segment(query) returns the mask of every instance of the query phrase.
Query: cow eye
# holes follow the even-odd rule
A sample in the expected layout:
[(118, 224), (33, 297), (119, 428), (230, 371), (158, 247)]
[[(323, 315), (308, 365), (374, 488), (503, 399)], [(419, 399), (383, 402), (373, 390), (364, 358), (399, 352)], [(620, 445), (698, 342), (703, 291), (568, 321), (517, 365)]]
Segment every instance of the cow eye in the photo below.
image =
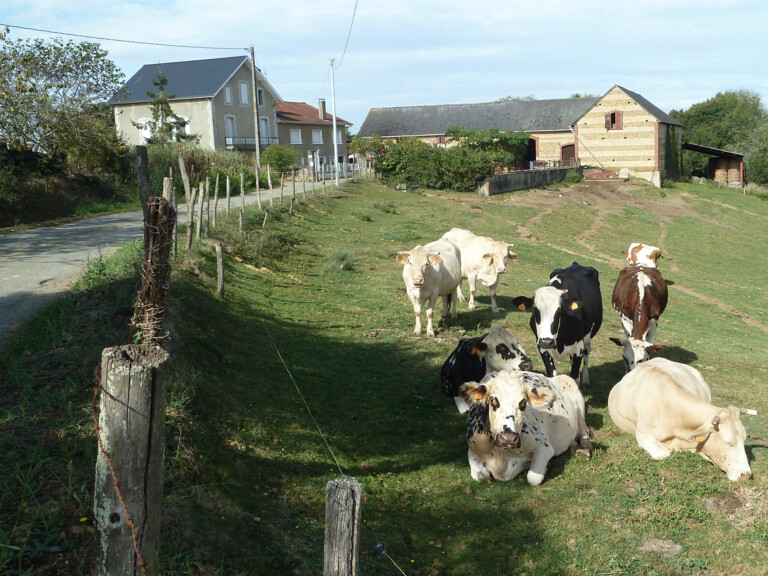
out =
[(522, 399), (519, 404), (519, 409), (524, 412), (527, 406), (527, 401), (526, 399)]
[(500, 402), (497, 397), (493, 396), (490, 400), (490, 404), (493, 409), (496, 410), (500, 407)]

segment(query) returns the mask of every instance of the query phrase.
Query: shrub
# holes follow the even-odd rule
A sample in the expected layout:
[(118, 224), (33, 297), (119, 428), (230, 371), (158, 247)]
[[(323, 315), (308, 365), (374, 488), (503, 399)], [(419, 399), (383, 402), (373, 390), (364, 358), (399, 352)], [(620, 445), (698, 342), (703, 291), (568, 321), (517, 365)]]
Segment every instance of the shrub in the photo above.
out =
[(275, 172), (288, 172), (293, 168), (300, 165), (302, 157), (301, 153), (294, 148), (277, 144), (273, 144), (267, 148), (261, 155), (261, 164), (265, 166), (270, 165)]

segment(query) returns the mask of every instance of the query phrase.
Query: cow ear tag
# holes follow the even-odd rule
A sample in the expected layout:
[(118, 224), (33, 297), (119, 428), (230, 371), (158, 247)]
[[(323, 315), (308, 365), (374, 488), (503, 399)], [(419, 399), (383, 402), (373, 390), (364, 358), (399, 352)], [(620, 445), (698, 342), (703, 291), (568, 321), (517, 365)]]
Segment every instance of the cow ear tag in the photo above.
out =
[(579, 303), (576, 301), (572, 301), (570, 305), (570, 309), (573, 311), (579, 309)]

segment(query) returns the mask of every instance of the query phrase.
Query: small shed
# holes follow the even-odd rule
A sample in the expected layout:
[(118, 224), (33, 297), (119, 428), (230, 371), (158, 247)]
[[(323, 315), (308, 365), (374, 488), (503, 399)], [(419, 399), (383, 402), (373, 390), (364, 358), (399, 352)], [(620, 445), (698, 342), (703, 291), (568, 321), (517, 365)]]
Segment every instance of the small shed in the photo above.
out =
[(709, 155), (708, 174), (708, 178), (725, 186), (740, 187), (744, 185), (744, 154), (728, 151), (691, 143), (683, 142), (681, 148)]

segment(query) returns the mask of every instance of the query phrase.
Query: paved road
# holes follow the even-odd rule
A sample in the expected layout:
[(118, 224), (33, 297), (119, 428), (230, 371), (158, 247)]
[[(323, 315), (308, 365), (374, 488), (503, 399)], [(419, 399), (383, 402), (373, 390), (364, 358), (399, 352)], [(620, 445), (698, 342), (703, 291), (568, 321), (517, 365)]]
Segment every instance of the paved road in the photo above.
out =
[[(13, 337), (13, 331), (31, 318), (38, 310), (64, 291), (84, 272), (86, 264), (93, 259), (110, 254), (124, 244), (142, 241), (142, 211), (124, 213), (86, 219), (55, 227), (46, 227), (20, 232), (11, 232), (0, 237), (0, 347), (7, 338)], [(231, 206), (234, 211), (242, 205), (238, 195), (231, 198)], [(186, 222), (186, 205), (179, 206), (179, 221)], [(253, 193), (245, 196), (246, 204), (257, 202), (257, 195)], [(297, 183), (296, 197), (302, 198), (303, 183)], [(219, 211), (226, 210), (225, 203), (219, 199)], [(285, 187), (285, 192), (289, 198), (292, 194), (292, 188)], [(268, 194), (262, 191), (262, 200), (268, 199)], [(273, 190), (272, 194), (279, 198), (279, 190)], [(307, 190), (311, 189), (311, 183), (306, 183)]]

